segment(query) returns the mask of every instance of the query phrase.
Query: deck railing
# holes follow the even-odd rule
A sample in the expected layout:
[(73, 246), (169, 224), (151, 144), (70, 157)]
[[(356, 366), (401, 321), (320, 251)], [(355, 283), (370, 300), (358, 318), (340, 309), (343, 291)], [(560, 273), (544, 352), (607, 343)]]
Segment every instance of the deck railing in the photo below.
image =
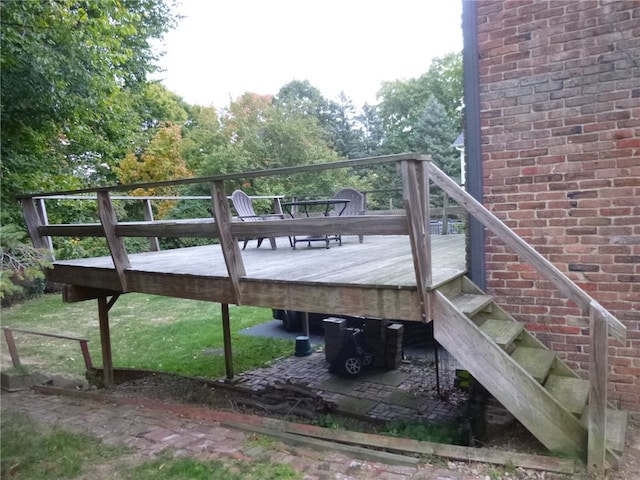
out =
[[(439, 207), (430, 207), (429, 212), (431, 221), (430, 228), (430, 233), (444, 235), (452, 233), (458, 233), (463, 227), (463, 222), (460, 218), (465, 211), (463, 207), (450, 204), (449, 197), (445, 194), (443, 198), (443, 205)], [(188, 201), (211, 202), (212, 197), (204, 195), (160, 195), (156, 196), (142, 195), (111, 195), (111, 201), (132, 203), (141, 202), (144, 222), (156, 222), (153, 211), (153, 204), (157, 202), (183, 202)], [(40, 222), (40, 227), (54, 227), (48, 231), (55, 231), (56, 225), (49, 225), (47, 201), (97, 201), (97, 195), (59, 195), (32, 196)], [(391, 201), (389, 210), (370, 210), (366, 204), (367, 195), (371, 193), (396, 193), (400, 191), (396, 189), (387, 189), (383, 190), (361, 190), (365, 198), (365, 210), (368, 214), (381, 215), (401, 212), (401, 210), (394, 209)], [(268, 200), (272, 203), (279, 202), (286, 197), (282, 195), (251, 195), (251, 200)], [(50, 235), (43, 238), (44, 247), (49, 250), (51, 259), (55, 258), (53, 241)], [(149, 245), (149, 251), (160, 251), (160, 245), (158, 237), (148, 237)], [(308, 198), (325, 197), (330, 195), (307, 195), (291, 197), (293, 201), (299, 198)], [(275, 207), (276, 212), (282, 212), (281, 207)], [(58, 233), (58, 236), (67, 236), (63, 233)], [(177, 218), (169, 221), (179, 221)]]
[[(589, 420), (589, 458), (604, 455), (604, 443), (606, 400), (607, 346), (609, 334), (624, 344), (627, 328), (610, 313), (482, 205), (448, 177), (430, 161), (430, 157), (411, 154), (401, 154), (295, 167), (289, 167), (200, 178), (60, 192), (25, 195), (22, 199), (25, 220), (34, 245), (41, 248), (50, 248), (49, 236), (101, 236), (106, 238), (121, 284), (122, 291), (127, 291), (125, 270), (130, 267), (123, 237), (198, 237), (219, 239), (237, 304), (241, 303), (240, 279), (246, 274), (237, 238), (303, 235), (323, 235), (328, 231), (343, 235), (408, 235), (412, 246), (413, 259), (423, 320), (430, 320), (429, 289), (431, 285), (429, 185), (431, 181), (526, 261), (568, 298), (579, 306), (590, 318), (591, 367), (590, 372), (591, 382)], [(225, 181), (320, 171), (330, 169), (362, 167), (391, 162), (399, 163), (403, 181), (404, 214), (388, 215), (382, 223), (378, 214), (349, 217), (325, 217), (277, 220), (266, 222), (233, 222), (224, 185)], [(213, 218), (201, 219), (132, 222), (118, 223), (114, 212), (111, 193), (142, 188), (185, 185), (197, 183), (210, 183)], [(47, 225), (43, 200), (61, 195), (76, 195), (88, 193), (96, 194), (100, 224)]]

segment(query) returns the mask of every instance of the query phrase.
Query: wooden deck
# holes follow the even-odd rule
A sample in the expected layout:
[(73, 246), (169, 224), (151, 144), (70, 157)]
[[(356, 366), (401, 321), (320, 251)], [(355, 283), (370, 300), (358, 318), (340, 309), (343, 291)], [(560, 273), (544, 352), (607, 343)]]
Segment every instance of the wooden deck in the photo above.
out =
[[(317, 243), (309, 248), (301, 242), (294, 251), (285, 236), (277, 239), (278, 250), (270, 249), (267, 241), (259, 249), (253, 240), (242, 253), (246, 274), (240, 281), (243, 304), (258, 306), (419, 321), (421, 316), (417, 294), (416, 277), (409, 238), (403, 235), (395, 236), (365, 236), (364, 243), (360, 244), (356, 236), (344, 236), (342, 247), (333, 241), (329, 250)], [(125, 272), (130, 291), (225, 303), (234, 303), (234, 298), (220, 245), (211, 245), (128, 255), (132, 267)], [(55, 262), (47, 274), (49, 280), (74, 286), (119, 291), (119, 281), (111, 256)], [(432, 289), (466, 272), (464, 235), (435, 235), (431, 237), (432, 253)]]
[[(50, 249), (50, 237), (104, 237), (112, 255), (108, 257), (56, 262), (47, 272), (48, 279), (65, 284), (64, 296), (68, 302), (97, 299), (103, 358), (104, 385), (114, 385), (108, 311), (122, 292), (137, 292), (221, 303), (227, 378), (233, 379), (229, 303), (303, 311), (415, 321), (434, 320), (434, 336), (481, 383), (551, 450), (575, 454), (604, 470), (605, 459), (614, 466), (619, 455), (607, 441), (607, 370), (609, 335), (625, 345), (626, 327), (563, 273), (442, 172), (427, 157), (403, 154), (388, 156), (182, 180), (26, 195), (21, 198), (28, 231), (35, 248)], [(435, 184), (545, 279), (589, 315), (591, 356), (588, 404), (583, 415), (584, 427), (575, 417), (576, 406), (565, 407), (554, 379), (548, 390), (541, 375), (532, 375), (521, 362), (527, 352), (553, 359), (546, 374), (566, 377), (571, 385), (580, 377), (522, 327), (490, 297), (462, 275), (466, 272), (465, 235), (430, 235), (429, 183)], [(357, 168), (396, 162), (403, 178), (403, 214), (341, 216), (250, 222), (233, 221), (224, 182), (267, 176), (307, 173), (338, 168)], [(211, 185), (212, 218), (157, 221), (147, 214), (144, 221), (119, 221), (110, 198), (114, 192), (171, 185), (178, 186), (198, 183)], [(89, 194), (95, 194), (100, 223), (49, 225), (43, 203), (48, 196)], [(152, 251), (157, 238), (209, 238), (217, 245), (137, 254), (128, 253), (124, 238), (149, 238)], [(321, 245), (291, 249), (287, 235), (343, 235), (343, 247), (334, 243), (328, 251)], [(497, 323), (515, 333), (515, 358), (488, 334)], [(242, 252), (238, 245), (238, 239), (278, 237), (279, 249), (256, 248), (254, 241)], [(356, 235), (364, 235), (364, 243), (360, 244)]]

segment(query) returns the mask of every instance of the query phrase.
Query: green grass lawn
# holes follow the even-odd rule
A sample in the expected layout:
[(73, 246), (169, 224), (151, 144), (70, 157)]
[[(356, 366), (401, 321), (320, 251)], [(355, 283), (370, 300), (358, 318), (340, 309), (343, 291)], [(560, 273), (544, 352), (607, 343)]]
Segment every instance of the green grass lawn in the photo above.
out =
[(270, 453), (267, 449), (263, 457), (241, 462), (229, 459), (208, 461), (174, 455), (169, 450), (152, 459), (135, 455), (134, 451), (126, 447), (106, 445), (93, 436), (70, 431), (60, 427), (48, 428), (37, 425), (27, 416), (12, 412), (3, 412), (0, 426), (3, 438), (0, 448), (0, 478), (27, 480), (90, 478), (134, 480), (174, 480), (178, 479), (193, 480), (223, 479), (228, 480), (299, 480), (304, 476), (289, 465), (270, 463)]
[[(109, 312), (113, 362), (115, 368), (143, 368), (212, 378), (225, 376), (225, 368), (220, 304), (200, 301), (130, 293), (121, 296)], [(1, 325), (36, 331), (90, 339), (89, 347), (94, 365), (102, 365), (99, 330), (97, 300), (64, 305), (60, 294), (51, 294), (2, 310)], [(238, 334), (240, 330), (272, 319), (271, 310), (263, 308), (230, 306), (234, 369), (235, 373), (262, 366), (277, 358), (290, 355), (293, 351), (292, 341), (259, 337)], [(34, 371), (78, 377), (84, 375), (85, 369), (78, 342), (55, 339), (16, 332), (14, 335), (22, 363)], [(2, 340), (3, 360), (2, 369), (10, 367), (6, 348), (6, 343)]]

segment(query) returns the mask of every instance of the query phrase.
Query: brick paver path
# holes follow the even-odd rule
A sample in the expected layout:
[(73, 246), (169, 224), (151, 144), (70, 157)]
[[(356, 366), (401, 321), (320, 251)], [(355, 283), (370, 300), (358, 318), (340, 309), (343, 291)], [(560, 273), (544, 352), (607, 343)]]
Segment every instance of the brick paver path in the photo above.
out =
[(45, 395), (27, 390), (11, 393), (3, 392), (0, 398), (2, 414), (8, 411), (25, 413), (41, 425), (56, 426), (93, 435), (108, 444), (125, 445), (133, 448), (142, 455), (152, 457), (167, 448), (173, 448), (177, 454), (190, 455), (208, 459), (219, 458), (249, 459), (257, 455), (271, 454), (272, 461), (289, 464), (298, 471), (303, 472), (305, 480), (354, 479), (402, 480), (468, 480), (486, 477), (468, 472), (463, 473), (428, 464), (409, 467), (389, 465), (355, 459), (337, 452), (320, 451), (281, 444), (269, 453), (249, 442), (251, 434), (221, 426), (218, 422), (195, 420), (167, 410), (50, 395)]

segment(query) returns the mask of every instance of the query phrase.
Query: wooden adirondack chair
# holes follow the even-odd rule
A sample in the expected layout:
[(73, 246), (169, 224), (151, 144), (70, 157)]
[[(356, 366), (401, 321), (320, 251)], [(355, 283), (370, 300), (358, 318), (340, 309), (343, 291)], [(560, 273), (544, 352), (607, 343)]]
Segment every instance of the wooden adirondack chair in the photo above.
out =
[[(335, 215), (347, 216), (364, 215), (365, 211), (364, 199), (364, 195), (360, 192), (352, 188), (343, 188), (334, 194), (334, 198), (346, 199), (350, 200), (343, 209), (343, 205), (337, 205), (335, 211)], [(363, 243), (363, 235), (358, 235), (359, 243)]]
[[(256, 222), (277, 219), (285, 219), (283, 213), (265, 214), (260, 215), (255, 213), (253, 206), (252, 198), (244, 192), (240, 190), (235, 190), (231, 196), (232, 203), (240, 220), (246, 222)], [(275, 237), (269, 237), (270, 244), (272, 249), (277, 249)], [(265, 237), (259, 237), (257, 247), (260, 247)], [(242, 249), (246, 248), (247, 244), (250, 239), (246, 238), (244, 242)]]

